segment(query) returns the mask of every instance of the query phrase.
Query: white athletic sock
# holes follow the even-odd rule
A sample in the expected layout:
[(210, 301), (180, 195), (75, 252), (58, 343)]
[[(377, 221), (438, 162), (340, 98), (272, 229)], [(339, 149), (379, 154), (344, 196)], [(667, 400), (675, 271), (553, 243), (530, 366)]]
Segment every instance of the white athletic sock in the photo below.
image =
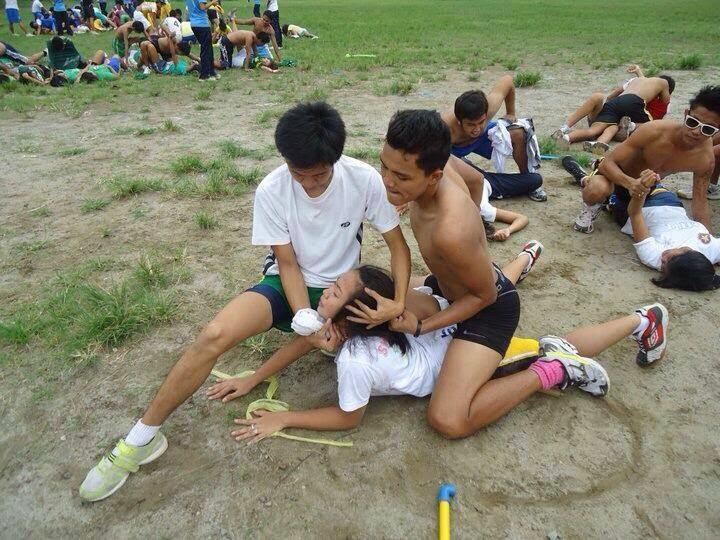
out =
[(125, 443), (135, 446), (143, 446), (147, 444), (155, 437), (161, 426), (152, 426), (146, 425), (139, 419), (125, 438)]
[(650, 322), (648, 318), (644, 316), (639, 313), (636, 314), (640, 317), (640, 322), (632, 333), (634, 337), (640, 336), (647, 328)]

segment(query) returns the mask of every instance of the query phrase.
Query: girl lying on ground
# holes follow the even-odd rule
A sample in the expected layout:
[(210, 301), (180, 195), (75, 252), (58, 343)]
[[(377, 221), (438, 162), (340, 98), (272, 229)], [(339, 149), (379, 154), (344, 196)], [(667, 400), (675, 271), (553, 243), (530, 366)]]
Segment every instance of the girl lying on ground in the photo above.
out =
[[(700, 291), (720, 288), (720, 277), (715, 274), (714, 264), (720, 263), (720, 239), (713, 237), (704, 225), (689, 218), (681, 202), (675, 193), (669, 191), (660, 184), (656, 184), (645, 198), (633, 197), (627, 207), (627, 221), (621, 231), (634, 237), (637, 254), (642, 263), (661, 272), (660, 279), (653, 278), (652, 282), (661, 287)], [(660, 178), (654, 173), (646, 170), (642, 175), (648, 179), (643, 182), (650, 186)], [(614, 208), (618, 223), (624, 223), (626, 218), (621, 208)]]
[[(378, 294), (387, 298), (394, 297), (394, 285), (390, 276), (383, 270), (370, 266), (362, 266), (340, 276), (332, 286), (325, 290), (317, 311), (328, 319), (318, 335), (307, 338), (297, 337), (278, 351), (253, 374), (247, 377), (228, 379), (214, 384), (207, 391), (208, 399), (221, 399), (225, 402), (247, 394), (258, 384), (296, 360), (319, 344), (327, 351), (341, 347), (336, 357), (339, 401), (337, 405), (305, 411), (299, 410), (280, 412), (256, 411), (253, 419), (238, 418), (234, 421), (242, 426), (231, 432), (234, 439), (256, 442), (287, 427), (321, 430), (344, 430), (358, 426), (371, 396), (406, 394), (421, 397), (431, 394), (455, 326), (417, 337), (391, 331), (387, 323), (370, 329), (348, 320), (346, 307), (358, 299), (373, 310), (376, 305), (375, 298)], [(529, 387), (527, 397), (537, 391), (557, 386), (562, 389), (573, 385), (594, 395), (606, 395), (610, 380), (601, 365), (594, 360), (580, 356), (594, 356), (630, 334), (640, 345), (636, 361), (644, 366), (661, 358), (665, 352), (668, 312), (661, 304), (655, 304), (638, 309), (632, 314), (597, 325), (576, 329), (563, 338), (552, 336), (540, 338), (536, 355), (514, 371), (509, 377), (527, 376)], [(536, 259), (532, 250), (524, 251), (501, 271), (514, 282), (525, 276)], [(411, 308), (421, 317), (426, 317), (448, 305), (446, 299), (428, 294), (418, 294)], [(510, 407), (497, 410), (496, 419), (510, 411)], [(490, 384), (502, 384), (502, 378)]]

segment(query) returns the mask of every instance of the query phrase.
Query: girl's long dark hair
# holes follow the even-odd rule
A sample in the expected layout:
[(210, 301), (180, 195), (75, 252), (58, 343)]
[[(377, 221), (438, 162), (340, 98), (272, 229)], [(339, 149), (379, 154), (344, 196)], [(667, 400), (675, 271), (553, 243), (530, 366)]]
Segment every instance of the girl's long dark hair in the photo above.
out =
[(713, 264), (702, 253), (692, 250), (673, 257), (666, 264), (666, 270), (661, 278), (651, 278), (652, 282), (659, 287), (680, 289), (692, 291), (702, 291), (720, 288), (720, 277), (716, 275)]
[[(365, 324), (356, 323), (346, 319), (349, 312), (344, 309), (334, 317), (333, 322), (343, 321), (348, 345), (352, 347), (354, 342), (365, 337), (379, 337), (387, 341), (390, 346), (397, 346), (404, 355), (409, 350), (410, 344), (405, 334), (391, 331), (387, 322), (368, 330)], [(354, 304), (354, 300), (359, 300), (372, 309), (376, 309), (377, 301), (365, 291), (366, 287), (373, 290), (383, 297), (394, 298), (395, 292), (394, 283), (391, 276), (384, 270), (378, 267), (370, 265), (363, 265), (357, 269), (361, 283), (360, 289), (354, 297), (349, 300), (347, 304)]]

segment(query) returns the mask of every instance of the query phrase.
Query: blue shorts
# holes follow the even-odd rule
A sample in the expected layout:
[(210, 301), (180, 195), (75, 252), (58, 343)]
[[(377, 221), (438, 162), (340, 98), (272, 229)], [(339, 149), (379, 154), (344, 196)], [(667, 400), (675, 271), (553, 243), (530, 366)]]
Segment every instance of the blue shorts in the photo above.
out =
[(490, 159), (492, 154), (492, 144), (488, 136), (488, 131), (497, 125), (497, 121), (491, 120), (486, 123), (485, 129), (480, 136), (470, 143), (464, 146), (452, 145), (451, 153), (457, 157), (463, 157), (471, 153), (475, 153), (487, 159)]
[(119, 73), (120, 67), (120, 60), (119, 56), (115, 55), (109, 59), (107, 63), (107, 65), (110, 69), (116, 73)]
[(10, 8), (6, 8), (5, 10), (6, 16), (8, 23), (12, 24), (15, 23), (19, 23), (21, 20), (20, 16), (19, 11), (18, 9)]

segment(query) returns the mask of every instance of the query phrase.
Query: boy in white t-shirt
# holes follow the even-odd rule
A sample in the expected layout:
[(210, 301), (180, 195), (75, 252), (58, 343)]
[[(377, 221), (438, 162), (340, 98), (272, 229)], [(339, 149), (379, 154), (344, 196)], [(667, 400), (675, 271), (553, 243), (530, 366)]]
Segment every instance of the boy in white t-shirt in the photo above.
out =
[[(628, 220), (621, 231), (634, 237), (637, 254), (642, 263), (661, 272), (661, 277), (652, 279), (653, 283), (661, 287), (700, 291), (720, 288), (720, 277), (715, 274), (714, 264), (720, 263), (720, 239), (713, 237), (704, 225), (690, 219), (677, 195), (658, 184), (652, 190), (648, 196), (633, 197), (627, 207)], [(644, 176), (646, 185), (651, 185), (658, 179), (656, 174), (647, 170)]]
[(171, 370), (142, 417), (123, 440), (89, 472), (80, 489), (81, 498), (90, 501), (100, 500), (114, 493), (139, 466), (158, 458), (167, 449), (167, 441), (159, 429), (164, 420), (203, 384), (220, 355), (241, 341), (275, 327), (288, 330), (290, 326), (303, 336), (315, 333), (313, 339), (299, 340), (306, 353), (331, 338), (321, 331), (323, 319), (315, 310), (323, 290), (359, 263), (363, 222), (367, 220), (382, 234), (390, 250), (393, 279), (398, 284), (394, 299), (383, 302), (373, 314), (383, 322), (399, 316), (404, 310), (410, 271), (410, 252), (403, 236), (394, 207), (388, 202), (380, 174), (370, 166), (342, 155), (345, 139), (345, 126), (337, 111), (324, 102), (298, 104), (286, 112), (279, 121), (275, 133), (275, 143), (286, 163), (272, 172), (259, 184), (255, 196), (252, 244), (270, 246), (260, 282), (229, 302), (204, 329)]

